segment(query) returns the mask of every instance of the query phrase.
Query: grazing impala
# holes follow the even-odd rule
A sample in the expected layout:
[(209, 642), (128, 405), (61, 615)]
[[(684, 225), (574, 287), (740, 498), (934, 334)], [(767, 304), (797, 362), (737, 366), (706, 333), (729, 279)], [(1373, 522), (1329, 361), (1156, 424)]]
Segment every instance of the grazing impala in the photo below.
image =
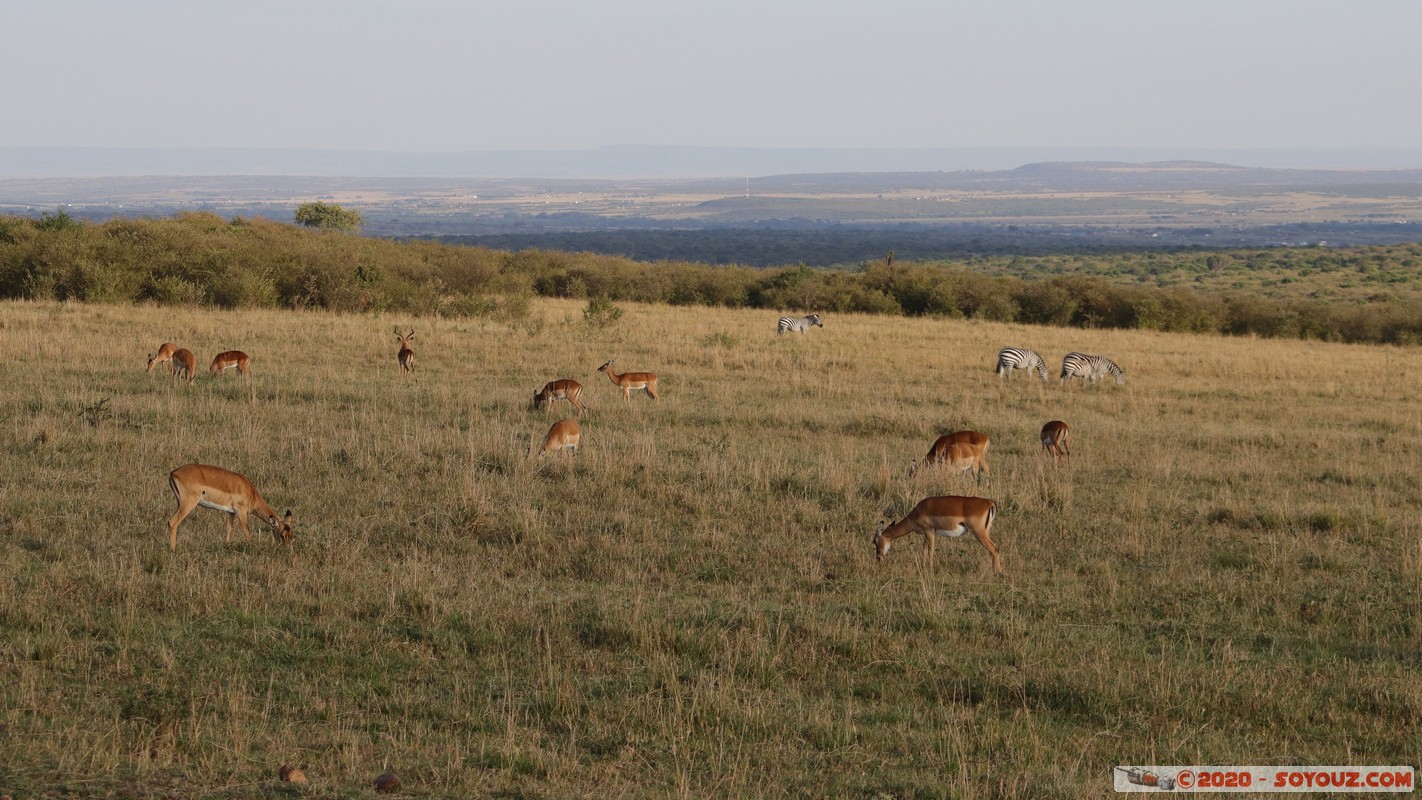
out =
[(248, 375), (250, 357), (245, 352), (233, 350), (220, 353), (214, 358), (210, 365), (210, 373), (214, 375), (222, 375), (228, 369), (236, 367), (241, 375), (245, 377)]
[(276, 511), (264, 501), (251, 481), (242, 475), (219, 467), (200, 464), (187, 464), (170, 473), (169, 483), (177, 502), (177, 510), (168, 523), (171, 550), (176, 551), (176, 535), (179, 524), (198, 506), (214, 509), (226, 514), (226, 540), (231, 541), (233, 517), (239, 522), (247, 540), (252, 540), (247, 518), (250, 512), (255, 514), (272, 526), (274, 535), (281, 543), (289, 544), (292, 537), (292, 512), (288, 510), (284, 518), (278, 519)]
[(413, 372), (414, 366), (414, 353), (410, 346), (410, 341), (415, 337), (415, 333), (412, 328), (409, 333), (402, 335), (398, 331), (394, 334), (400, 342), (400, 349), (397, 354), (397, 358), (401, 369), (402, 375), (408, 373)]
[(156, 354), (150, 355), (148, 359), (146, 371), (150, 372), (155, 364), (167, 363), (171, 370), (173, 366), (172, 361), (173, 353), (177, 350), (177, 346), (169, 341), (161, 344)]
[(956, 538), (970, 531), (990, 554), (995, 572), (1002, 573), (1000, 554), (990, 537), (991, 528), (997, 514), (994, 501), (978, 497), (950, 496), (937, 496), (924, 499), (904, 518), (891, 525), (881, 522), (873, 538), (877, 560), (881, 560), (890, 550), (894, 541), (908, 535), (918, 533), (925, 536), (924, 551), (931, 560), (934, 554), (936, 535)]
[(580, 444), (581, 431), (580, 425), (575, 419), (565, 418), (554, 423), (549, 430), (538, 453), (539, 459), (551, 452), (564, 452), (570, 449), (575, 456)]
[(1068, 447), (1069, 427), (1064, 421), (1056, 420), (1046, 423), (1042, 428), (1040, 436), (1044, 451), (1054, 458), (1054, 462), (1060, 464), (1064, 457), (1069, 465), (1070, 455)]
[(612, 370), (613, 361), (609, 360), (598, 368), (598, 372), (605, 372), (616, 386), (622, 389), (624, 400), (629, 400), (631, 391), (635, 389), (642, 389), (653, 399), (659, 401), (659, 397), (656, 390), (657, 386), (657, 375), (647, 372), (628, 372), (619, 375)]
[(979, 481), (990, 472), (985, 459), (990, 440), (987, 435), (976, 431), (966, 430), (952, 433), (939, 437), (923, 460), (914, 463), (910, 470), (910, 477), (916, 475), (919, 470), (935, 464), (944, 463), (961, 471), (976, 469), (976, 477)]
[(585, 406), (582, 400), (583, 388), (581, 384), (572, 379), (558, 379), (548, 383), (539, 391), (535, 393), (530, 406), (535, 409), (545, 406), (550, 406), (554, 400), (567, 400), (573, 405), (580, 417), (584, 414)]
[(173, 352), (171, 359), (171, 364), (174, 377), (179, 380), (185, 379), (189, 384), (193, 384), (197, 361), (196, 356), (190, 351), (185, 348), (180, 348)]

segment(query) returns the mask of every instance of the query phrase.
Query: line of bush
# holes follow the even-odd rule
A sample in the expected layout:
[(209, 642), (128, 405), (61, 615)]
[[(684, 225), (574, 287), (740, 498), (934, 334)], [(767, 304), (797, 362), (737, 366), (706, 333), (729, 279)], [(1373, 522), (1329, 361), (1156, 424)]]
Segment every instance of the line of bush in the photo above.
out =
[(820, 270), (802, 266), (766, 269), (667, 261), (640, 262), (614, 256), (535, 250), (511, 252), (422, 241), (393, 241), (305, 228), (258, 218), (227, 220), (211, 213), (186, 213), (163, 219), (116, 219), (97, 224), (77, 222), (61, 211), (38, 218), (0, 217), (0, 297), (217, 306), (229, 308), (291, 306), (354, 312), (383, 310), (463, 316), (524, 317), (532, 295), (754, 308), (942, 316), (1065, 326), (1146, 329), (1378, 343), (1422, 344), (1422, 303), (1391, 300), (1351, 304), (1271, 299), (1243, 293), (1211, 293), (1114, 284), (1104, 277), (1065, 274), (1035, 279), (980, 274), (960, 264), (867, 263), (854, 270)]

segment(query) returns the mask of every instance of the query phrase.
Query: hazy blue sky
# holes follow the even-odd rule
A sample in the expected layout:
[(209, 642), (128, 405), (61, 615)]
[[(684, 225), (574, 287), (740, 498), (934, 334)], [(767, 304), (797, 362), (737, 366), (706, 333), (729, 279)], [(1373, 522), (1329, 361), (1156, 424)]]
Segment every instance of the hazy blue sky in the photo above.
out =
[(629, 143), (765, 147), (963, 147), (1416, 148), (1422, 145), (1422, 3), (1415, 0), (877, 0), (719, 0), (693, 3), (674, 0), (279, 0), (0, 0), (0, 146), (231, 147), (327, 147), (352, 150), (445, 151), (508, 149), (577, 149)]

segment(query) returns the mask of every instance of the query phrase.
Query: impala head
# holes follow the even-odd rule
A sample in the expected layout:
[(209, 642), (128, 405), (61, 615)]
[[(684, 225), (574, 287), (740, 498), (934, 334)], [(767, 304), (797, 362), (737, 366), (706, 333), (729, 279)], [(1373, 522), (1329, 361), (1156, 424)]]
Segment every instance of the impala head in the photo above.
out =
[(150, 371), (153, 367), (157, 360), (157, 354), (150, 354), (147, 361), (147, 371)]
[(410, 342), (415, 336), (415, 332), (412, 328), (408, 334), (401, 334), (397, 328), (395, 334), (395, 338), (400, 341), (401, 347), (408, 347)]
[(877, 527), (872, 540), (876, 553), (876, 561), (881, 561), (884, 556), (889, 552), (893, 543), (884, 537), (883, 533), (890, 523), (885, 519), (881, 519)]
[(268, 518), (268, 523), (271, 524), (274, 530), (274, 536), (283, 544), (290, 545), (293, 535), (292, 523), (293, 519), (292, 511), (288, 509), (284, 517), (279, 520), (274, 516)]
[(613, 360), (609, 360), (599, 367), (597, 371), (602, 372), (609, 372), (614, 362)]

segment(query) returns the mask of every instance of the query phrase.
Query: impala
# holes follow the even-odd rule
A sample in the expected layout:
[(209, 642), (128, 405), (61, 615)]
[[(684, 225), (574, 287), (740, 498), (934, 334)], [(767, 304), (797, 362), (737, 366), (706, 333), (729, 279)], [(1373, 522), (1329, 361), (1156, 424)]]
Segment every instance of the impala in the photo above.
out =
[(214, 358), (210, 365), (210, 373), (214, 375), (222, 375), (228, 369), (236, 367), (241, 375), (245, 377), (248, 375), (250, 357), (245, 352), (233, 350), (220, 353)]
[(410, 341), (415, 337), (415, 333), (412, 328), (409, 333), (403, 335), (396, 331), (395, 336), (400, 342), (400, 349), (397, 354), (397, 358), (403, 374), (412, 372), (414, 368), (414, 353), (410, 346)]
[(580, 425), (575, 419), (565, 418), (554, 423), (549, 430), (538, 453), (539, 459), (551, 452), (564, 452), (570, 449), (575, 456), (580, 444), (581, 431)]
[(172, 357), (177, 348), (176, 344), (169, 342), (161, 344), (156, 354), (150, 355), (148, 359), (146, 371), (150, 372), (156, 363), (167, 363), (172, 370)]
[(289, 509), (283, 518), (279, 519), (275, 510), (265, 502), (251, 481), (242, 475), (219, 467), (194, 463), (182, 466), (170, 473), (169, 483), (177, 502), (177, 510), (168, 523), (171, 550), (175, 552), (177, 527), (198, 506), (214, 509), (226, 514), (226, 540), (230, 542), (234, 516), (240, 524), (247, 541), (252, 540), (247, 518), (250, 512), (255, 514), (272, 526), (274, 535), (280, 542), (289, 545), (292, 537), (292, 513)]
[(936, 536), (959, 537), (970, 531), (990, 554), (995, 572), (1002, 573), (1000, 554), (990, 537), (991, 528), (997, 514), (994, 501), (978, 497), (950, 496), (937, 496), (924, 499), (901, 520), (891, 525), (881, 522), (873, 538), (877, 560), (881, 560), (890, 550), (894, 541), (908, 535), (918, 533), (925, 536), (924, 551), (930, 559), (934, 556)]
[(558, 379), (547, 383), (542, 389), (534, 394), (531, 404), (532, 408), (536, 409), (546, 405), (551, 407), (551, 402), (557, 400), (567, 400), (573, 405), (580, 417), (586, 409), (582, 400), (583, 386), (573, 379)]
[(935, 464), (944, 463), (963, 472), (975, 468), (978, 481), (990, 472), (985, 459), (990, 442), (988, 435), (975, 431), (963, 430), (941, 436), (937, 439), (924, 459), (913, 464), (910, 470), (910, 477), (916, 475), (919, 470)]
[(181, 380), (185, 377), (189, 384), (193, 383), (197, 361), (196, 356), (190, 351), (185, 348), (179, 348), (173, 352), (171, 359), (172, 372), (176, 379)]
[(609, 360), (598, 368), (598, 372), (605, 372), (616, 386), (622, 389), (624, 400), (629, 400), (631, 391), (635, 389), (643, 389), (652, 399), (660, 401), (656, 390), (657, 384), (657, 375), (647, 372), (629, 372), (619, 375), (612, 370), (613, 361)]
[(1070, 455), (1068, 447), (1069, 427), (1064, 421), (1055, 420), (1047, 423), (1043, 426), (1040, 436), (1044, 451), (1054, 458), (1054, 462), (1060, 464), (1063, 458), (1070, 464)]

